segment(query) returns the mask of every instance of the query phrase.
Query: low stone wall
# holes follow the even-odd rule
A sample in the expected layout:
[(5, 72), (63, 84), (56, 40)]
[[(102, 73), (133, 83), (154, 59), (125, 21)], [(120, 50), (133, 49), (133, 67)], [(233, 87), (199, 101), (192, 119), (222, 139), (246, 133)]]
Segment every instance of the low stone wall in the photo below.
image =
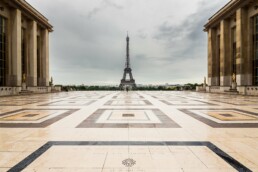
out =
[(211, 93), (220, 93), (221, 91), (219, 86), (211, 86), (209, 90), (210, 90)]
[(61, 92), (61, 86), (56, 86), (52, 87), (51, 91), (57, 92)]
[[(258, 93), (258, 86), (239, 86), (237, 87), (237, 91), (238, 91), (240, 95), (256, 95), (257, 97)], [(207, 86), (206, 88), (206, 92), (217, 93), (223, 93), (227, 92), (228, 93), (227, 91), (229, 91), (230, 87), (226, 87), (214, 86)], [(200, 89), (196, 90), (199, 91), (199, 90)]]
[(247, 87), (246, 88), (246, 95), (258, 95), (258, 86), (249, 86)]
[(197, 86), (196, 89), (197, 92), (206, 92), (206, 87), (201, 86)]
[(229, 91), (231, 88), (232, 87), (226, 86), (222, 87), (220, 87), (220, 91), (223, 92)]
[(238, 85), (237, 90), (239, 93), (239, 94), (243, 95), (247, 95), (246, 94), (247, 87), (245, 86), (239, 86)]
[[(44, 93), (57, 92), (61, 92), (61, 86), (55, 86), (53, 87), (27, 87), (27, 91), (31, 92), (32, 93)], [(4, 96), (19, 95), (20, 91), (21, 93), (22, 87), (0, 87), (0, 96)]]
[(16, 95), (18, 95), (21, 90), (21, 87), (0, 87), (0, 96)]
[(46, 93), (51, 92), (51, 87), (27, 87), (27, 90), (32, 92), (35, 93)]

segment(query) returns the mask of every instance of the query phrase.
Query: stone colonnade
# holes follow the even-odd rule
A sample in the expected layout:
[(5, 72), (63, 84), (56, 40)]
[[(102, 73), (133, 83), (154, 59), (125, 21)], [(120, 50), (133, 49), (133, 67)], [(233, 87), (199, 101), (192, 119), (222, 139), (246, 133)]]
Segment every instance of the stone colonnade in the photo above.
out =
[[(234, 72), (236, 75), (236, 81), (239, 86), (247, 86), (253, 84), (252, 77), (252, 65), (253, 61), (252, 40), (252, 24), (251, 19), (248, 15), (248, 8), (241, 8), (237, 9), (233, 17), (221, 20), (217, 27), (211, 27), (207, 29), (208, 35), (208, 82), (209, 86), (230, 87), (232, 82), (232, 76)], [(235, 48), (233, 47), (235, 42)]]
[[(28, 35), (26, 42), (27, 48), (26, 59), (27, 57), (26, 74), (25, 72), (27, 86), (49, 86), (49, 33), (48, 29), (42, 29), (38, 30), (37, 22), (33, 20), (27, 20), (27, 27), (26, 31)], [(8, 28), (9, 48), (8, 62), (7, 79), (7, 86), (21, 86), (23, 73), (22, 72), (22, 12), (18, 9), (14, 9), (10, 11), (10, 18), (8, 22)], [(41, 39), (38, 42), (38, 36)], [(37, 69), (39, 66), (40, 70)]]

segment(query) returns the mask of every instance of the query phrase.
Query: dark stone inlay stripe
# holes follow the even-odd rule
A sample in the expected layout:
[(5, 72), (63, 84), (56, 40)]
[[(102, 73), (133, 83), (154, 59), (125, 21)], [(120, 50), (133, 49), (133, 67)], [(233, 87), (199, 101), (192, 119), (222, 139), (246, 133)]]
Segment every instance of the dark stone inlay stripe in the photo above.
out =
[(124, 114), (121, 116), (126, 117), (135, 117), (135, 115), (133, 114)]
[(233, 115), (229, 114), (221, 114), (222, 116), (227, 117), (233, 117)]
[(243, 110), (232, 108), (221, 108), (217, 109), (213, 108), (194, 108), (190, 108), (186, 109), (177, 109), (182, 112), (188, 115), (195, 119), (208, 125), (214, 128), (258, 128), (258, 122), (256, 123), (243, 123), (245, 122), (237, 123), (218, 123), (214, 121), (199, 115), (193, 112), (190, 111), (193, 110), (219, 110), (230, 110), (239, 112), (243, 112), (244, 113), (253, 115), (258, 116), (258, 113), (251, 112)]
[(29, 114), (24, 116), (25, 117), (34, 117), (40, 114)]
[(54, 145), (53, 144), (52, 142), (48, 142), (41, 147), (32, 153), (16, 165), (7, 171), (10, 172), (18, 172), (23, 170), (29, 165), (33, 162), (43, 154), (50, 148)]
[(245, 166), (232, 157), (212, 143), (210, 142), (193, 142), (189, 141), (185, 142), (181, 141), (180, 142), (172, 141), (174, 142), (169, 141), (159, 142), (145, 141), (147, 142), (137, 141), (86, 141), (50, 141), (45, 144), (27, 157), (10, 169), (9, 168), (8, 172), (15, 172), (24, 170), (24, 169), (32, 163), (49, 149), (53, 146), (205, 146), (225, 161), (230, 165), (237, 170), (241, 172), (250, 172), (252, 171)]

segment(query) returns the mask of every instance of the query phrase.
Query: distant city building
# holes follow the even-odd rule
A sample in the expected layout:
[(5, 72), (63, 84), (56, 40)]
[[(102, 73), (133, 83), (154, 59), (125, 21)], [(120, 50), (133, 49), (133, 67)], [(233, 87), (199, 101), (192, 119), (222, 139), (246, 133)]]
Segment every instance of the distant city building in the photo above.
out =
[(0, 87), (10, 87), (9, 90), (12, 90), (11, 87), (22, 87), (22, 82), (25, 82), (29, 90), (38, 91), (37, 87), (41, 87), (41, 91), (47, 92), (49, 84), (49, 32), (53, 32), (53, 27), (44, 16), (24, 0), (1, 0), (0, 3)]
[(211, 17), (205, 26), (205, 30), (208, 34), (208, 85), (207, 90), (213, 92), (224, 92), (232, 88), (232, 84), (235, 79), (237, 86), (237, 90), (242, 94), (256, 94), (258, 86), (258, 0), (232, 0)]

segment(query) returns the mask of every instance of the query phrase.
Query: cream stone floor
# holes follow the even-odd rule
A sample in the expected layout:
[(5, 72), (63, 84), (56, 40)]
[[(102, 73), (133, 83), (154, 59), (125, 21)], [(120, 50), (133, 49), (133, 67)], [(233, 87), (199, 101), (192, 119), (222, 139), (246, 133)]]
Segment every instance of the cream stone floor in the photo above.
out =
[(209, 172), (254, 171), (258, 171), (258, 97), (186, 92), (102, 92), (68, 92), (26, 96), (0, 97), (0, 171), (23, 171), (27, 172), (38, 171), (43, 172), (48, 171), (61, 172), (65, 171), (100, 172), (181, 172)]

